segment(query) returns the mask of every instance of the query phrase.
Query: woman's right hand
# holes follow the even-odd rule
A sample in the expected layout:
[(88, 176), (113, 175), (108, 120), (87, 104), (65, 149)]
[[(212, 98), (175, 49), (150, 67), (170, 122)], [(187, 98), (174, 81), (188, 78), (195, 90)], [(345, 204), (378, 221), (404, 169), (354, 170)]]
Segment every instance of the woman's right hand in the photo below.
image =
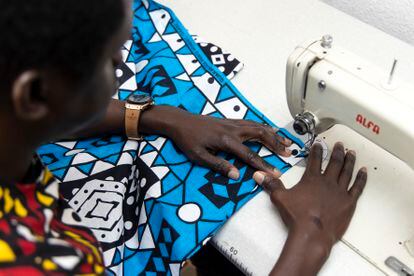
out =
[[(289, 230), (289, 236), (282, 255), (274, 271), (278, 275), (315, 275), (328, 256), (331, 248), (343, 235), (348, 227), (355, 210), (358, 200), (365, 186), (367, 179), (367, 168), (360, 169), (352, 186), (350, 187), (356, 156), (354, 151), (345, 152), (343, 143), (336, 143), (330, 161), (324, 173), (321, 171), (322, 159), (322, 148), (320, 144), (315, 144), (312, 148), (305, 173), (299, 183), (291, 189), (286, 189), (281, 181), (263, 172), (255, 172), (254, 179), (270, 192), (271, 200), (278, 209), (283, 220)], [(300, 250), (312, 254), (315, 250), (321, 254), (320, 259), (315, 257), (314, 264), (309, 263), (311, 258), (304, 256), (305, 260), (300, 261)], [(295, 270), (292, 264), (297, 261), (296, 266), (301, 266), (306, 269)], [(290, 269), (282, 273), (278, 268), (286, 268), (286, 264)], [(297, 255), (293, 261), (287, 254)], [(305, 273), (313, 271), (314, 273)]]

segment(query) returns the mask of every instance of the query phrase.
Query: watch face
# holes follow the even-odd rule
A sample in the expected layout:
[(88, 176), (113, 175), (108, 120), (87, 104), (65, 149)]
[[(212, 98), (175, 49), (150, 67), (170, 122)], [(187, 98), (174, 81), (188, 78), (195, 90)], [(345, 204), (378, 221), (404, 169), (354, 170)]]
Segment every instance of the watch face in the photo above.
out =
[(153, 101), (151, 97), (147, 95), (132, 95), (128, 97), (127, 102), (133, 104), (143, 105), (149, 103)]

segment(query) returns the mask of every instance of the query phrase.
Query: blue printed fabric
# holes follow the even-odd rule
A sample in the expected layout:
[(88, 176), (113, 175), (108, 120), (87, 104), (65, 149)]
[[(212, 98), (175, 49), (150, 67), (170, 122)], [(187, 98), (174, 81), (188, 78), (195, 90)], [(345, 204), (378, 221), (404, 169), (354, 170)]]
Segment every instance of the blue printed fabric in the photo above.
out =
[[(117, 275), (160, 274), (178, 275), (183, 262), (200, 249), (228, 219), (260, 190), (251, 178), (254, 170), (227, 154), (220, 154), (238, 167), (241, 173), (240, 179), (235, 181), (193, 164), (176, 147), (172, 141), (163, 137), (151, 136), (140, 142), (126, 140), (120, 136), (106, 136), (80, 141), (66, 141), (44, 145), (38, 152), (43, 161), (60, 182), (60, 193), (74, 210), (63, 213), (63, 222), (72, 225), (83, 225), (90, 228), (100, 243), (108, 273)], [(152, 1), (136, 0), (133, 6), (134, 11), (132, 39), (125, 43), (123, 50), (124, 62), (117, 71), (120, 82), (117, 98), (124, 100), (133, 93), (146, 93), (151, 95), (157, 104), (176, 106), (193, 113), (223, 118), (244, 119), (274, 125), (250, 104), (203, 52), (177, 18), (169, 9)], [(252, 143), (250, 147), (266, 160), (283, 172), (291, 167), (289, 161), (274, 155), (264, 147)], [(282, 129), (279, 134), (292, 138), (299, 148), (301, 142)]]

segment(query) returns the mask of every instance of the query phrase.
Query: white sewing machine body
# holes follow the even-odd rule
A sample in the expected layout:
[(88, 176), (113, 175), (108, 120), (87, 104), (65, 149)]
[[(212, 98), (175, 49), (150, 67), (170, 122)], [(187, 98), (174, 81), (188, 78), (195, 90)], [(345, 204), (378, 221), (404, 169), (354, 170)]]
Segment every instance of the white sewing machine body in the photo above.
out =
[[(366, 189), (358, 205), (356, 213), (349, 229), (340, 243), (335, 247), (330, 259), (321, 272), (322, 275), (397, 275), (396, 270), (406, 269), (398, 275), (414, 275), (414, 174), (414, 154), (412, 148), (414, 141), (414, 90), (409, 84), (396, 80), (389, 82), (387, 73), (376, 68), (357, 56), (336, 47), (323, 47), (320, 40), (308, 43), (298, 47), (289, 58), (286, 75), (287, 98), (291, 114), (296, 117), (294, 130), (305, 133), (310, 132), (318, 134), (330, 151), (337, 140), (344, 141), (346, 147), (354, 149), (357, 153), (357, 167), (367, 166), (369, 177)], [(215, 244), (248, 274), (257, 275), (264, 275), (269, 272), (277, 259), (286, 237), (286, 230), (277, 212), (268, 199), (268, 195), (261, 193), (244, 207), (229, 221), (214, 239)], [(297, 183), (304, 171), (303, 161), (281, 177), (288, 189)]]
[[(399, 80), (394, 80), (392, 76), (388, 77), (386, 73), (365, 61), (362, 58), (332, 44), (332, 37), (326, 35), (322, 40), (312, 41), (296, 48), (288, 60), (286, 75), (286, 88), (288, 104), (292, 116), (306, 116), (297, 119), (299, 128), (305, 127), (304, 132), (313, 132), (317, 135), (327, 130), (336, 124), (344, 124), (405, 162), (414, 170), (414, 153), (410, 149), (414, 140), (414, 87)], [(307, 123), (306, 119), (312, 120), (309, 126), (301, 125)], [(300, 122), (303, 118), (306, 122)]]

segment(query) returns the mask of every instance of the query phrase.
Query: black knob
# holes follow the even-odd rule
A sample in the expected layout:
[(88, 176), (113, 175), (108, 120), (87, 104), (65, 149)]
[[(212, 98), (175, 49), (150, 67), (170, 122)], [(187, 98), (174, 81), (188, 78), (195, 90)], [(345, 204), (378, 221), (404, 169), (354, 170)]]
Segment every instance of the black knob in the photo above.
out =
[(304, 135), (309, 132), (308, 126), (304, 121), (300, 120), (296, 120), (293, 125), (293, 127), (296, 133), (300, 135)]

